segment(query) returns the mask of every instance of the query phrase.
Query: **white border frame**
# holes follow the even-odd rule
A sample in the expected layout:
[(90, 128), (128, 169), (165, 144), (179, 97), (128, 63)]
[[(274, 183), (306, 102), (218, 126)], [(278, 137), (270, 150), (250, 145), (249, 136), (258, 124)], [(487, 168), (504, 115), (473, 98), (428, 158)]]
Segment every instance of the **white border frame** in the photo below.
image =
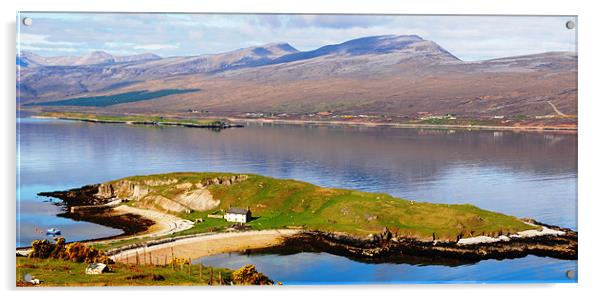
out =
[[(511, 296), (545, 298), (577, 298), (590, 295), (600, 288), (602, 278), (600, 274), (600, 238), (597, 229), (602, 227), (599, 214), (602, 206), (597, 188), (600, 165), (600, 120), (602, 96), (599, 91), (601, 39), (598, 35), (601, 27), (602, 10), (596, 9), (596, 1), (527, 1), (509, 0), (503, 1), (449, 0), (395, 1), (379, 0), (305, 0), (296, 2), (280, 0), (223, 0), (211, 2), (187, 0), (166, 1), (162, 0), (129, 1), (111, 0), (95, 1), (41, 0), (27, 0), (20, 2), (2, 1), (2, 29), (4, 33), (2, 63), (1, 71), (6, 75), (2, 81), (4, 96), (2, 100), (2, 155), (4, 169), (0, 182), (4, 195), (1, 200), (4, 214), (5, 240), (2, 250), (3, 265), (1, 282), (6, 295), (29, 297), (40, 296), (88, 296), (93, 298), (111, 296), (105, 292), (122, 292), (126, 295), (161, 297), (177, 290), (176, 296), (260, 296), (264, 298), (280, 298), (284, 296), (367, 297), (383, 296), (464, 298), (471, 296), (506, 299)], [(375, 286), (298, 287), (212, 289), (208, 288), (113, 288), (109, 290), (89, 289), (54, 289), (51, 294), (36, 294), (35, 290), (16, 290), (14, 286), (15, 276), (14, 244), (15, 240), (15, 119), (15, 17), (17, 11), (46, 11), (175, 12), (298, 13), (326, 13), (447, 14), (578, 15), (579, 65), (579, 161), (578, 167), (579, 223), (580, 244), (579, 253), (579, 284), (529, 285), (421, 285)]]

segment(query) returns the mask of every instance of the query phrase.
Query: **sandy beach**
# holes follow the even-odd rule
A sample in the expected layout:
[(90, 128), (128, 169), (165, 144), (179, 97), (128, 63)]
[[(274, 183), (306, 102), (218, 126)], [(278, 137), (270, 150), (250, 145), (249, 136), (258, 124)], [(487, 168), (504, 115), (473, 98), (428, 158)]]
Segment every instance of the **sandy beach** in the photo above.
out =
[(167, 235), (192, 228), (195, 224), (188, 220), (183, 219), (176, 216), (151, 210), (137, 208), (125, 205), (121, 205), (114, 208), (112, 212), (119, 214), (133, 214), (138, 215), (144, 218), (149, 219), (155, 222), (155, 224), (149, 227), (142, 233), (134, 235), (112, 238), (105, 240), (95, 242), (91, 242), (91, 244), (97, 244), (118, 241), (116, 240), (139, 239), (150, 237), (159, 237)]
[(137, 208), (125, 205), (121, 205), (113, 210), (120, 213), (130, 213), (139, 215), (143, 217), (154, 221), (155, 225), (152, 226), (143, 234), (136, 237), (158, 237), (189, 229), (193, 227), (194, 225), (192, 221), (187, 220), (168, 214), (146, 209)]
[(152, 263), (155, 264), (163, 264), (170, 261), (174, 257), (188, 259), (197, 259), (202, 257), (224, 253), (269, 247), (281, 244), (284, 237), (291, 236), (300, 232), (299, 230), (294, 230), (287, 229), (283, 230), (271, 230), (242, 232), (222, 233), (209, 233), (162, 244), (123, 251), (110, 257), (116, 261), (127, 263), (135, 263), (137, 254), (139, 263), (146, 264)]

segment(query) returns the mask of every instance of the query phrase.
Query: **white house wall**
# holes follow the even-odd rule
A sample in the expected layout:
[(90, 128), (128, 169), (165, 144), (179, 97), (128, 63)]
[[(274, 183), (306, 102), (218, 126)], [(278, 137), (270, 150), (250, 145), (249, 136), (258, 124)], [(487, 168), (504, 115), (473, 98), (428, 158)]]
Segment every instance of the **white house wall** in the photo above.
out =
[(226, 214), (224, 218), (229, 222), (238, 222), (245, 223), (247, 222), (246, 215), (234, 214)]

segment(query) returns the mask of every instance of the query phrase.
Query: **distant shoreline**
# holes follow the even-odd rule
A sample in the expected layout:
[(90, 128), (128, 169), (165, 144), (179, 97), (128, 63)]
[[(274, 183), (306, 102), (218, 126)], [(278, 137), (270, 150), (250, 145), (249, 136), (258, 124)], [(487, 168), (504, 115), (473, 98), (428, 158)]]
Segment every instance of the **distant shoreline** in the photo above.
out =
[(242, 125), (228, 123), (220, 120), (206, 119), (206, 123), (201, 123), (196, 120), (180, 119), (172, 119), (158, 120), (150, 116), (146, 118), (143, 116), (139, 116), (132, 119), (126, 116), (120, 117), (119, 116), (111, 117), (113, 119), (102, 119), (107, 117), (103, 116), (97, 117), (93, 115), (89, 117), (71, 116), (67, 114), (63, 115), (58, 114), (56, 115), (35, 115), (30, 117), (35, 118), (41, 118), (67, 120), (87, 122), (98, 123), (120, 124), (141, 125), (170, 126), (177, 126), (199, 128), (210, 128), (221, 129), (235, 127), (242, 127)]
[(434, 124), (420, 124), (398, 123), (372, 122), (339, 121), (319, 120), (297, 120), (277, 119), (255, 118), (222, 117), (233, 122), (246, 122), (259, 123), (282, 124), (294, 124), (303, 125), (307, 124), (318, 125), (336, 125), (355, 126), (378, 127), (408, 128), (421, 129), (446, 129), (485, 130), (524, 131), (533, 132), (554, 132), (575, 133), (579, 132), (577, 128), (556, 126), (503, 126), (481, 125), (456, 125)]
[[(227, 116), (207, 116), (192, 118), (185, 118), (180, 114), (165, 114), (165, 121), (156, 120), (163, 117), (142, 114), (140, 115), (109, 116), (113, 119), (99, 119), (109, 117), (104, 115), (98, 115), (99, 118), (95, 118), (93, 113), (91, 117), (82, 117), (70, 116), (70, 114), (78, 114), (80, 113), (62, 112), (51, 112), (30, 116), (33, 118), (46, 118), (79, 121), (99, 123), (112, 123), (165, 126), (176, 126), (206, 128), (221, 128), (244, 127), (244, 123), (296, 125), (327, 125), (398, 128), (415, 129), (447, 129), (498, 131), (535, 132), (548, 132), (572, 134), (576, 134), (578, 131), (577, 125), (572, 126), (552, 125), (518, 125), (514, 126), (494, 125), (473, 125), (451, 124), (429, 124), (413, 123), (391, 122), (381, 122), (342, 120), (313, 120), (270, 118), (251, 118)], [(129, 120), (129, 118), (135, 118), (138, 120)], [(204, 121), (207, 123), (199, 123)], [(143, 120), (146, 118), (150, 120)]]

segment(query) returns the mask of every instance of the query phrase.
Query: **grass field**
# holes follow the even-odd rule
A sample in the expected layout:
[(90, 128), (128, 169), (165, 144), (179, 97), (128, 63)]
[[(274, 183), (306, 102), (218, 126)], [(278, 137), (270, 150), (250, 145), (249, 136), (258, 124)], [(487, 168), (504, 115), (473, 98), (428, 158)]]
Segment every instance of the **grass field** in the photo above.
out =
[(217, 119), (189, 119), (169, 118), (157, 116), (129, 115), (127, 116), (103, 115), (84, 113), (58, 112), (44, 112), (37, 115), (43, 117), (49, 117), (65, 119), (82, 120), (105, 122), (128, 123), (146, 123), (169, 124), (205, 126), (222, 126), (226, 123)]
[(211, 271), (213, 275), (213, 285), (218, 285), (220, 274), (225, 285), (230, 283), (232, 270), (223, 268), (203, 267), (201, 276), (200, 273), (201, 269), (199, 265), (192, 265), (189, 269), (189, 265), (167, 266), (140, 265), (116, 263), (110, 266), (111, 272), (98, 275), (89, 275), (85, 274), (86, 263), (80, 263), (56, 259), (44, 259), (21, 257), (17, 257), (16, 263), (17, 267), (16, 280), (21, 281), (26, 273), (42, 281), (41, 286), (140, 286), (209, 285)]
[[(207, 187), (215, 199), (221, 200), (218, 208), (208, 211), (194, 211), (189, 214), (182, 213), (178, 216), (192, 220), (203, 218), (205, 222), (197, 223), (193, 228), (175, 234), (182, 235), (222, 230), (232, 224), (220, 219), (213, 219), (206, 217), (209, 213), (232, 206), (239, 207), (250, 207), (253, 214), (253, 220), (247, 224), (258, 230), (302, 226), (308, 229), (342, 232), (362, 237), (379, 232), (386, 227), (400, 235), (422, 239), (455, 240), (460, 236), (497, 235), (510, 233), (533, 228), (515, 217), (481, 209), (470, 204), (437, 204), (400, 199), (387, 194), (380, 194), (341, 189), (325, 188), (295, 180), (288, 180), (248, 174), (247, 179), (230, 185), (222, 184), (211, 185)], [(150, 188), (152, 195), (160, 195), (167, 198), (173, 198), (183, 191), (175, 186), (186, 182), (194, 184), (216, 178), (227, 178), (236, 175), (228, 173), (171, 173), (146, 176), (138, 176), (125, 178), (131, 182)], [(171, 180), (175, 183), (156, 186), (147, 186), (144, 182)]]
[(149, 91), (145, 90), (133, 91), (124, 93), (109, 95), (76, 98), (54, 101), (25, 104), (28, 106), (73, 106), (96, 107), (103, 107), (121, 104), (150, 100), (171, 95), (187, 93), (200, 91), (200, 89), (163, 89), (165, 90)]

